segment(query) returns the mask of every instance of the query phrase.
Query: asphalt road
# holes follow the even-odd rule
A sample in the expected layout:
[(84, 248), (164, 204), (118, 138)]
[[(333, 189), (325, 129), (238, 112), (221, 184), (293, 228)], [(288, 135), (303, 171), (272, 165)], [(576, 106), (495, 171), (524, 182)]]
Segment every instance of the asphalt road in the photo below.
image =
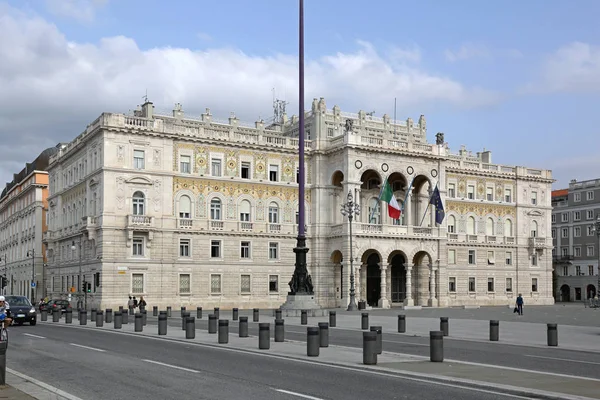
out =
[(240, 353), (186, 343), (165, 341), (127, 335), (117, 335), (108, 331), (98, 331), (40, 324), (36, 326), (14, 327), (10, 329), (10, 344), (7, 363), (8, 367), (86, 400), (175, 398), (180, 399), (246, 399), (250, 400), (291, 399), (342, 399), (355, 398), (406, 399), (421, 398), (447, 400), (454, 399), (469, 400), (514, 399), (514, 396), (413, 380), (395, 376), (262, 356), (257, 354)]

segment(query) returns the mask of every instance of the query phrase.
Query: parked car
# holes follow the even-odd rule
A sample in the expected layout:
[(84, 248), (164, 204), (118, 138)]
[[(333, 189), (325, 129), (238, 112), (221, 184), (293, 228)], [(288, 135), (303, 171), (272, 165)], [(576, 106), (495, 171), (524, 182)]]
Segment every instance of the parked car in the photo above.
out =
[(53, 299), (46, 303), (46, 309), (50, 315), (54, 312), (60, 310), (61, 314), (65, 312), (67, 308), (71, 307), (69, 301), (67, 300), (57, 299)]
[(23, 325), (23, 323), (27, 322), (31, 325), (36, 325), (37, 319), (37, 313), (35, 307), (31, 303), (27, 297), (23, 296), (17, 296), (9, 295), (4, 298), (9, 305), (13, 321), (13, 322), (19, 325)]

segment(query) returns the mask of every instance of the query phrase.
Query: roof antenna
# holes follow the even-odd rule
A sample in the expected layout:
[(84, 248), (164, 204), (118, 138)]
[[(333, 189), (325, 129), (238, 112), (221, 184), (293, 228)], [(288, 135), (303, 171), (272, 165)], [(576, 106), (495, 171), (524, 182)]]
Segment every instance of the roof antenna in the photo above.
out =
[(143, 98), (145, 103), (149, 101), (148, 100), (147, 90), (146, 88), (145, 94), (146, 95), (142, 96), (142, 100)]

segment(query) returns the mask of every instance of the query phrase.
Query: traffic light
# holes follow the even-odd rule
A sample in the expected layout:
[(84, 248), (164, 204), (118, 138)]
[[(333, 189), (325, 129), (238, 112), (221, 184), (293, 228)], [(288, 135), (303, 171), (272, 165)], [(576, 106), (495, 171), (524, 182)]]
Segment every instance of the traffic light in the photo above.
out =
[(91, 283), (87, 282), (86, 283), (86, 291), (89, 293), (91, 293)]
[(7, 285), (7, 278), (5, 276), (1, 276), (0, 279), (0, 283), (2, 288), (5, 288)]

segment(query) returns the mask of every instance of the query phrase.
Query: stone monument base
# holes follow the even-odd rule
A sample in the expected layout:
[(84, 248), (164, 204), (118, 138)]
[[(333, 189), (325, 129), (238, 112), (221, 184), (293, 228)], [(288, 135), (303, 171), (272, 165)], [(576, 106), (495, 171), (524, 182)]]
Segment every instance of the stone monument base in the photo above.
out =
[(279, 307), (282, 311), (282, 315), (291, 317), (295, 316), (300, 318), (302, 310), (306, 310), (308, 316), (327, 316), (327, 310), (321, 308), (321, 306), (314, 300), (314, 294), (288, 294), (286, 302)]

